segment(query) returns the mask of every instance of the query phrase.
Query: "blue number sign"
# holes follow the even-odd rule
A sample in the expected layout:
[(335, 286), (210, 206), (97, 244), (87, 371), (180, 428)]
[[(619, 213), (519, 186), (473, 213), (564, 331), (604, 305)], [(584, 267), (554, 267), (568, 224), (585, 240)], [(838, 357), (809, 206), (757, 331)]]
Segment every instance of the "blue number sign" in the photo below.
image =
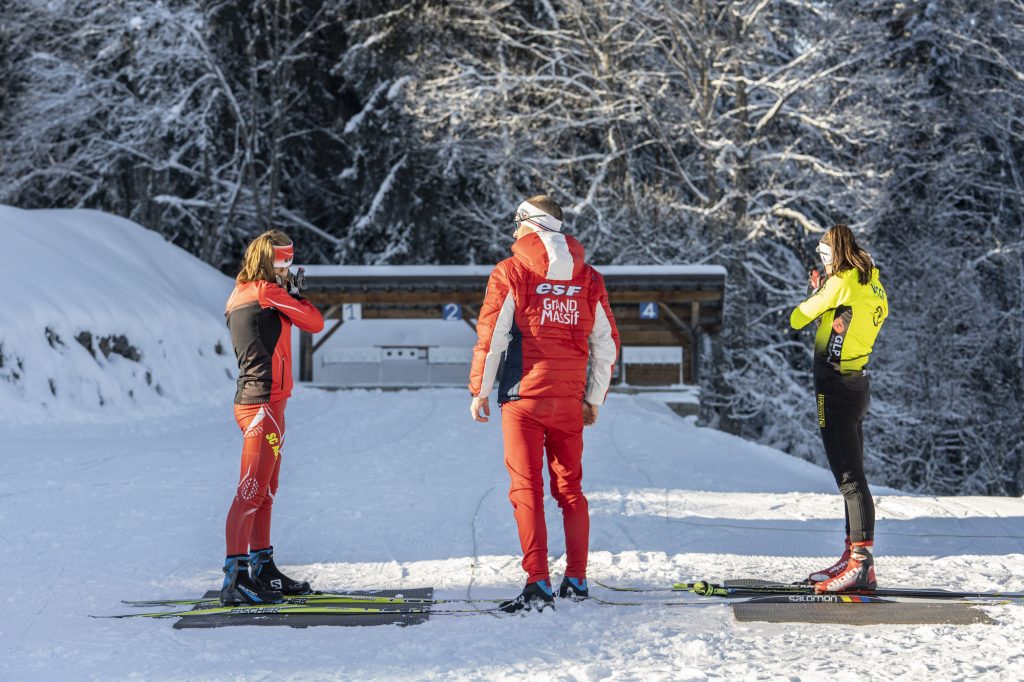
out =
[(649, 319), (654, 320), (659, 319), (659, 309), (656, 302), (645, 302), (640, 304), (640, 311), (639, 315), (641, 319)]
[(442, 318), (447, 321), (457, 321), (462, 320), (462, 310), (461, 305), (453, 303), (448, 303), (443, 305), (442, 312)]

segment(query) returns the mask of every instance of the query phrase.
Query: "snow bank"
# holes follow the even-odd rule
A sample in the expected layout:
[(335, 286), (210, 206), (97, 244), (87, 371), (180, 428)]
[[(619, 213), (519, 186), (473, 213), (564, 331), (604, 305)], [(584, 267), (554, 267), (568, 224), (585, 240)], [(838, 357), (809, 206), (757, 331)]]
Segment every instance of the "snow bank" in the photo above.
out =
[(222, 312), (233, 281), (153, 232), (125, 219), (92, 210), (23, 210), (0, 205), (0, 237), (6, 254), (0, 325), (0, 421), (36, 421), (55, 417), (77, 421), (102, 419), (132, 411), (154, 413), (192, 403), (230, 404), (235, 372), (235, 361)]

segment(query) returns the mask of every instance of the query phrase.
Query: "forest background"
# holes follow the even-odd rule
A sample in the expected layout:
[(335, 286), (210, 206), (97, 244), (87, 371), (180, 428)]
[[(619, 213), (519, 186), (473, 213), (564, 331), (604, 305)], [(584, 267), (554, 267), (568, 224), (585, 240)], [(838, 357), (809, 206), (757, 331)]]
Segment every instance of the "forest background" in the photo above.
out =
[(1013, 0), (793, 0), (566, 1), (168, 0), (0, 0), (0, 202), (21, 207), (94, 207), (136, 220), (226, 273), (235, 274), (244, 242), (270, 225), (286, 230), (299, 242), (303, 262), (362, 264), (490, 264), (508, 255), (514, 207), (528, 194), (550, 193), (565, 207), (567, 230), (583, 241), (594, 264), (718, 263), (728, 267), (725, 326), (705, 361), (702, 409), (704, 422), (814, 461), (825, 461), (814, 419), (808, 334), (788, 330), (788, 311), (804, 297), (815, 242), (836, 222), (850, 223), (879, 266), (892, 309), (872, 359), (873, 400), (866, 430), (869, 480), (922, 493), (1015, 495), (1024, 494), (1024, 168), (1024, 2)]

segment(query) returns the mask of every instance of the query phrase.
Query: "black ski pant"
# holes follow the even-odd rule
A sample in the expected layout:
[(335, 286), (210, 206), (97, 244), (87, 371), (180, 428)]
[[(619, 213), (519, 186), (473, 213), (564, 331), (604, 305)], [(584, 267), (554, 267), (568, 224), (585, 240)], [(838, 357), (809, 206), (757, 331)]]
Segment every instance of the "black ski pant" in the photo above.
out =
[(875, 514), (873, 499), (864, 472), (863, 439), (863, 422), (870, 400), (870, 388), (867, 373), (859, 372), (851, 374), (815, 377), (815, 386), (819, 428), (831, 470), (845, 502), (846, 532), (852, 542), (873, 541)]

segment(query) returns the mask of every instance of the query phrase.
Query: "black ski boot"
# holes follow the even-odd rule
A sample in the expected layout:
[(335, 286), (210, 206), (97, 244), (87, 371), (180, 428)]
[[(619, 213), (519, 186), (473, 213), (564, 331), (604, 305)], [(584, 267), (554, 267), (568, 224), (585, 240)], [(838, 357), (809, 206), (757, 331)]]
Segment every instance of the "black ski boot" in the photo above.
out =
[(502, 611), (508, 613), (514, 613), (524, 610), (533, 610), (542, 611), (548, 607), (554, 609), (554, 599), (551, 585), (548, 579), (527, 584), (520, 595), (513, 599), (501, 603), (498, 608)]
[(280, 591), (283, 595), (297, 595), (310, 594), (312, 591), (309, 583), (305, 581), (297, 581), (286, 576), (276, 567), (273, 558), (273, 546), (264, 549), (251, 551), (248, 557), (251, 568), (251, 576), (254, 583), (263, 589)]
[(254, 604), (279, 603), (284, 600), (281, 591), (268, 589), (256, 584), (250, 577), (248, 572), (249, 562), (247, 555), (235, 555), (226, 557), (223, 570), (225, 574), (224, 582), (220, 594), (221, 605)]
[(564, 576), (558, 591), (559, 598), (567, 598), (573, 601), (582, 601), (589, 598), (589, 590), (586, 578), (576, 578)]

